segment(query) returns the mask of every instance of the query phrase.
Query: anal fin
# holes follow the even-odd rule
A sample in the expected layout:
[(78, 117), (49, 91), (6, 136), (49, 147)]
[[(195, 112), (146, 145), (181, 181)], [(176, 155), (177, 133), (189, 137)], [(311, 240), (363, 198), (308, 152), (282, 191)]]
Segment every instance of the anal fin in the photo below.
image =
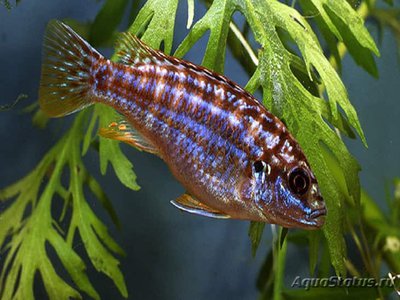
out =
[(211, 208), (204, 204), (200, 202), (192, 196), (186, 193), (179, 197), (175, 200), (170, 201), (173, 205), (179, 209), (187, 212), (204, 216), (214, 218), (222, 219), (226, 219), (230, 218), (230, 216)]
[(119, 121), (110, 123), (107, 128), (100, 128), (99, 133), (102, 137), (108, 138), (124, 142), (142, 151), (144, 151), (158, 155), (158, 152), (154, 145), (146, 139), (135, 129), (125, 120), (121, 120)]

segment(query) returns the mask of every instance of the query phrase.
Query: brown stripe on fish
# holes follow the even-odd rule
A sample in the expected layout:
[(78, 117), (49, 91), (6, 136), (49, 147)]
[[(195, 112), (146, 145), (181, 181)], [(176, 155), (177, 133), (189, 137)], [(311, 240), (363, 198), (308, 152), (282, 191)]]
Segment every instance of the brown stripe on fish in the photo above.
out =
[[(194, 117), (192, 121), (196, 120), (195, 116), (198, 116), (197, 121), (208, 125), (211, 131), (219, 131), (222, 122), (229, 121), (228, 132), (228, 137), (238, 135), (231, 141), (248, 154), (254, 144), (254, 138), (245, 132), (240, 133), (238, 127), (241, 116), (256, 115), (259, 108), (247, 104), (247, 102), (240, 99), (233, 93), (225, 91), (225, 87), (215, 80), (221, 80), (230, 87), (229, 81), (221, 76), (214, 78), (206, 78), (212, 76), (212, 72), (196, 69), (194, 66), (191, 71), (183, 71), (181, 66), (165, 66), (161, 67), (152, 65), (135, 66), (135, 69), (125, 66), (124, 70), (119, 70), (120, 66), (111, 68), (108, 60), (104, 65), (100, 67), (97, 73), (98, 88), (108, 90), (106, 94), (112, 98), (123, 98), (128, 99), (134, 95), (139, 102), (145, 102), (152, 113), (157, 114), (154, 110), (155, 104), (162, 102), (161, 104), (182, 113), (182, 106), (188, 112), (192, 113)], [(173, 86), (169, 93), (159, 93), (162, 89), (162, 81), (167, 73), (166, 84)], [(232, 110), (232, 103), (236, 106), (233, 111), (233, 115), (227, 119), (220, 115), (227, 111)], [(171, 126), (173, 122), (173, 117), (170, 113), (166, 119), (167, 125)], [(128, 77), (135, 78), (136, 82), (140, 79), (140, 83), (132, 84)], [(222, 147), (222, 152), (229, 153), (229, 149)], [(165, 102), (168, 99), (174, 98), (173, 102), (169, 103)], [(235, 85), (235, 92), (241, 92)], [(168, 97), (159, 97), (159, 94), (164, 94)], [(157, 81), (158, 92), (154, 86)], [(196, 89), (200, 94), (193, 93)], [(159, 113), (158, 118), (164, 118)], [(241, 139), (240, 134), (246, 136)], [(181, 97), (185, 94), (190, 97)], [(112, 80), (106, 80), (108, 76)], [(123, 80), (126, 76), (129, 80)], [(125, 75), (117, 76), (122, 73)], [(208, 79), (209, 83), (205, 84)], [(127, 76), (130, 72), (131, 76)], [(227, 95), (229, 99), (225, 99)], [(156, 72), (153, 71), (157, 68)]]
[[(230, 92), (226, 93), (231, 99), (225, 102), (225, 90), (216, 84), (210, 83), (206, 85), (185, 85), (187, 79), (199, 82), (204, 80), (202, 76), (207, 76), (207, 73), (202, 73), (199, 79), (195, 78), (195, 73), (188, 76), (175, 66), (170, 66), (161, 68), (156, 73), (153, 69), (157, 67), (147, 65), (146, 67), (137, 67), (128, 69), (124, 68), (125, 78), (122, 82), (118, 82), (118, 76), (114, 76), (113, 84), (106, 87), (112, 90), (107, 93), (111, 96), (118, 94), (119, 98), (126, 98), (134, 96), (140, 102), (145, 102), (149, 110), (160, 119), (164, 118), (168, 126), (172, 126), (174, 117), (171, 113), (163, 116), (155, 110), (159, 104), (185, 114), (191, 117), (191, 121), (199, 122), (207, 125), (212, 132), (220, 131), (220, 127), (227, 119), (230, 124), (226, 138), (233, 136), (230, 140), (237, 147), (247, 153), (251, 153), (254, 143), (254, 138), (246, 132), (240, 132), (242, 128), (238, 118), (234, 114), (227, 117), (229, 109), (232, 109), (232, 103), (240, 103), (243, 105), (237, 105), (234, 111), (240, 112), (236, 115), (241, 116), (240, 109), (248, 106), (245, 101)], [(165, 81), (163, 97), (155, 97), (156, 89), (154, 87), (156, 81), (158, 86), (161, 79), (167, 77)], [(210, 100), (219, 100), (218, 103), (225, 109), (222, 109)], [(117, 93), (122, 85), (126, 93)], [(229, 149), (222, 147), (222, 152), (228, 153)], [(164, 91), (166, 86), (173, 87), (169, 89), (169, 93)], [(132, 83), (132, 79), (136, 82), (140, 79), (140, 83)], [(127, 76), (126, 73), (131, 73), (131, 76)], [(253, 113), (256, 114), (257, 110), (256, 108)], [(144, 105), (139, 105), (144, 109)], [(203, 94), (194, 93), (199, 92)]]

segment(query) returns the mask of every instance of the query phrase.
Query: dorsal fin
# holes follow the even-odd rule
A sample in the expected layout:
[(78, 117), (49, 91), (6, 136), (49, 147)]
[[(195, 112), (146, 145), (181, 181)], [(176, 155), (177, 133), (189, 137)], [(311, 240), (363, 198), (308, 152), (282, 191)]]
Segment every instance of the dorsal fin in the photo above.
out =
[(130, 32), (122, 33), (116, 43), (117, 54), (118, 58), (118, 62), (129, 65), (132, 65), (140, 63), (148, 63), (152, 62), (158, 64), (162, 61), (164, 64), (166, 58), (165, 54), (160, 51), (155, 50), (151, 48), (145, 44), (138, 38)]

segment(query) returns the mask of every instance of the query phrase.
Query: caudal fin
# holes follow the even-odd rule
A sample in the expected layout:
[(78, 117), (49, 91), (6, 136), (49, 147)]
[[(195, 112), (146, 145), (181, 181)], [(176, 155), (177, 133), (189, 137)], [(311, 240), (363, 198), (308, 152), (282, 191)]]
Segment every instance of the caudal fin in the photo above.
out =
[(93, 102), (91, 95), (91, 72), (93, 64), (102, 56), (68, 26), (58, 20), (53, 20), (49, 22), (46, 30), (43, 47), (43, 57), (41, 79), (39, 93), (39, 101), (41, 109), (50, 116), (55, 117), (67, 115), (91, 105)]

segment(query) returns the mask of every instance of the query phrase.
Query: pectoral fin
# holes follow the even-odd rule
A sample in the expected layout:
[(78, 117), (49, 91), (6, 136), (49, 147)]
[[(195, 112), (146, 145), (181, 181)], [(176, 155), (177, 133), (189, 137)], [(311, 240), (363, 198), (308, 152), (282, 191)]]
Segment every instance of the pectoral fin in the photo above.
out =
[(102, 137), (118, 140), (126, 143), (140, 150), (152, 153), (158, 155), (158, 151), (149, 141), (144, 138), (125, 120), (121, 120), (119, 121), (110, 123), (107, 128), (100, 128), (99, 133)]
[(230, 218), (230, 216), (218, 211), (203, 204), (196, 199), (192, 196), (186, 193), (176, 199), (171, 201), (171, 204), (180, 209), (187, 212), (204, 216), (214, 218), (222, 219), (226, 219)]

